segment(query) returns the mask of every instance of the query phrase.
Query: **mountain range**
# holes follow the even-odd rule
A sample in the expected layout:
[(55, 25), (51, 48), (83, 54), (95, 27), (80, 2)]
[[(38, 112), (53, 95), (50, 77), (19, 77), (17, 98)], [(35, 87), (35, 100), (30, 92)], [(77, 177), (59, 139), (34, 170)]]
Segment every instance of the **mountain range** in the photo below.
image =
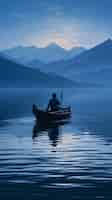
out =
[(43, 70), (47, 72), (50, 72), (60, 74), (73, 80), (91, 81), (91, 80), (95, 82), (95, 81), (99, 79), (100, 82), (101, 78), (103, 82), (104, 78), (107, 80), (108, 78), (110, 81), (110, 73), (112, 77), (112, 41), (110, 38), (102, 43), (92, 48), (69, 60), (65, 61), (61, 61), (52, 63), (45, 66)]
[[(51, 86), (54, 87), (64, 87), (72, 85), (73, 85), (75, 81), (75, 85), (79, 84), (79, 82), (82, 84), (86, 82), (91, 84), (102, 83), (104, 84), (108, 82), (108, 83), (112, 83), (112, 40), (110, 39), (109, 39), (88, 50), (86, 50), (78, 55), (73, 57), (73, 58), (65, 60), (55, 61), (51, 63), (45, 64), (39, 60), (36, 59), (29, 62), (26, 66), (22, 64), (20, 64), (21, 62), (14, 59), (10, 61), (11, 58), (7, 59), (8, 56), (1, 56), (0, 59), (0, 80), (8, 80), (11, 84), (11, 80), (14, 84), (14, 80), (16, 83), (18, 82), (24, 85), (26, 83), (30, 85), (32, 84), (43, 85), (43, 87)], [(18, 62), (19, 64), (16, 63)], [(38, 67), (37, 65), (38, 62)]]
[(67, 50), (63, 48), (56, 44), (53, 43), (44, 48), (38, 48), (33, 46), (29, 47), (20, 46), (13, 48), (4, 50), (2, 53), (7, 57), (16, 61), (17, 62), (24, 64), (27, 64), (35, 62), (37, 66), (41, 63), (41, 64), (43, 63), (44, 64), (61, 60), (67, 60), (78, 55), (87, 49), (83, 48), (84, 47), (76, 47), (69, 50)]
[(74, 84), (75, 86), (74, 82), (67, 79), (63, 77), (55, 75), (47, 74), (44, 73), (37, 69), (34, 69), (26, 67), (20, 64), (18, 64), (13, 61), (7, 59), (1, 56), (0, 57), (0, 87), (4, 87), (8, 88), (9, 87), (46, 87), (44, 88), (51, 87), (72, 87)]

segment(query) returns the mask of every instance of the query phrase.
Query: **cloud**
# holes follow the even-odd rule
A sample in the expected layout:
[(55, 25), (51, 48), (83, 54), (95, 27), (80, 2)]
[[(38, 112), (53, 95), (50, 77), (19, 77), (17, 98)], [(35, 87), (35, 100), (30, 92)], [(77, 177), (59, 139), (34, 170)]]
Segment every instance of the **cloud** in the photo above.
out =
[[(95, 0), (92, 1), (88, 0), (31, 0), (33, 1), (27, 0), (22, 0), (22, 4), (19, 0), (0, 0), (0, 39), (3, 41), (0, 44), (2, 47), (13, 44), (14, 42), (20, 45), (19, 43), (25, 44), (29, 43), (35, 45), (45, 45), (49, 42), (55, 42), (59, 43), (68, 48), (74, 45), (83, 45), (89, 47), (95, 45), (99, 41), (105, 39), (111, 35), (112, 29), (111, 23), (112, 14), (111, 10), (112, 6), (112, 0), (103, 0), (101, 1)], [(9, 33), (7, 38), (5, 33)]]

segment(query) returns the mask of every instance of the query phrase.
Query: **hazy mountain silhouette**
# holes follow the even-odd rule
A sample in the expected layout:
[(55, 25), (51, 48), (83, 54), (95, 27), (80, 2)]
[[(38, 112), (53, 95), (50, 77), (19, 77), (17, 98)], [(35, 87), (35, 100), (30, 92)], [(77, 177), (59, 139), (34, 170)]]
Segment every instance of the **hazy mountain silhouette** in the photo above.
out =
[(67, 61), (55, 62), (50, 65), (49, 63), (45, 68), (45, 71), (48, 71), (58, 73), (65, 76), (73, 79), (84, 80), (84, 79), (87, 81), (92, 79), (94, 81), (99, 79), (99, 82), (102, 78), (102, 80), (106, 78), (106, 79), (110, 77), (110, 72), (112, 76), (112, 40), (110, 39), (107, 40), (91, 49), (86, 51), (82, 53), (76, 57)]
[(84, 67), (84, 64), (91, 65), (112, 65), (112, 40), (110, 39), (107, 40), (91, 49), (81, 54), (74, 59), (74, 63), (77, 64), (83, 65)]
[(45, 64), (40, 61), (36, 59), (31, 61), (27, 63), (26, 64), (26, 65), (32, 68), (38, 69), (42, 70), (46, 64)]
[(71, 87), (74, 85), (76, 85), (71, 81), (70, 81), (65, 78), (58, 76), (55, 75), (42, 73), (40, 70), (34, 69), (29, 68), (11, 61), (3, 57), (0, 57), (0, 86), (3, 87), (35, 87), (33, 86), (40, 87)]
[[(37, 67), (41, 69), (41, 71), (45, 72), (49, 73), (48, 72), (52, 73), (51, 76), (55, 76), (53, 75), (55, 72), (55, 74), (63, 76), (74, 81), (91, 82), (91, 81), (95, 83), (96, 82), (100, 82), (111, 81), (112, 73), (112, 40), (110, 39), (109, 39), (91, 49), (90, 49), (83, 52), (71, 59), (67, 60), (56, 61), (49, 64), (44, 64), (39, 60), (38, 59), (34, 60), (30, 63), (28, 65), (32, 67)], [(48, 52), (46, 53), (52, 52), (51, 57), (53, 57), (53, 56), (59, 47), (60, 49), (60, 47), (54, 44), (52, 44), (47, 47), (43, 49), (45, 50), (46, 48)], [(62, 48), (61, 47), (60, 52), (66, 51)], [(74, 51), (73, 49), (70, 51)], [(29, 50), (29, 54), (30, 56), (30, 52)], [(32, 47), (32, 48), (36, 49), (33, 47)]]
[(81, 53), (87, 51), (85, 50), (88, 50), (83, 47), (75, 47), (71, 49), (68, 51), (68, 58), (66, 59), (69, 59), (77, 56), (81, 54)]
[(35, 62), (37, 59), (37, 68), (38, 66), (38, 62), (47, 63), (62, 60), (66, 60), (79, 54), (84, 51), (85, 51), (85, 48), (81, 47), (71, 48), (73, 49), (67, 50), (54, 43), (53, 43), (48, 46), (44, 48), (38, 48), (33, 46), (31, 47), (27, 47), (19, 46), (14, 48), (8, 49), (3, 51), (4, 55), (13, 60), (15, 60), (20, 63), (20, 62), (25, 64), (32, 63), (33, 63), (33, 59)]

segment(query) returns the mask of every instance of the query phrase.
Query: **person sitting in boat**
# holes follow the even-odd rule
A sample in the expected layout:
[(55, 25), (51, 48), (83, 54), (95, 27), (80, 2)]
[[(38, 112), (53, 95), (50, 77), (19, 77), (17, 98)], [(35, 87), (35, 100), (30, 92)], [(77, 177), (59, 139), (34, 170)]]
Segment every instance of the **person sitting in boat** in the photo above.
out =
[(60, 107), (61, 104), (56, 95), (56, 93), (54, 93), (53, 92), (52, 97), (49, 101), (47, 109), (47, 111), (51, 110), (49, 111), (58, 111)]

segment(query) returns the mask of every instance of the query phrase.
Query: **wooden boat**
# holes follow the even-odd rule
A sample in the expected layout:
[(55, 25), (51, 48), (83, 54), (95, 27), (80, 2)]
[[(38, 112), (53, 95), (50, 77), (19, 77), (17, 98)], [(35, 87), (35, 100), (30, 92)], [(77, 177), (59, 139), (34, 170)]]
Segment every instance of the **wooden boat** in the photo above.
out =
[(36, 107), (38, 106), (34, 105), (33, 104), (33, 108), (32, 110), (35, 117), (37, 121), (41, 124), (47, 124), (55, 122), (55, 123), (61, 121), (67, 120), (71, 118), (71, 108), (69, 107), (65, 107), (61, 108), (57, 111), (48, 111), (42, 110)]

